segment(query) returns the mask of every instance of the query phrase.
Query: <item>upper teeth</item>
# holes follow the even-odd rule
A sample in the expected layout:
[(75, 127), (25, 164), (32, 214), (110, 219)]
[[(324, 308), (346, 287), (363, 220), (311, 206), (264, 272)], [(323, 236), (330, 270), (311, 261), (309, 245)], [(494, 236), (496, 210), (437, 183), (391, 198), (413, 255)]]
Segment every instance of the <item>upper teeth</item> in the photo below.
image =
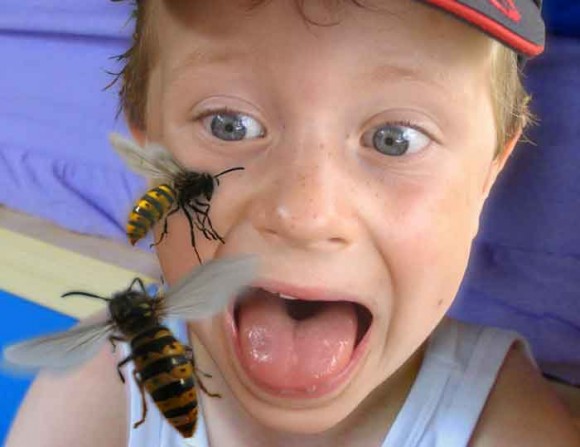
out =
[(298, 300), (298, 298), (292, 296), (279, 293), (275, 293), (277, 294), (279, 298), (290, 300)]

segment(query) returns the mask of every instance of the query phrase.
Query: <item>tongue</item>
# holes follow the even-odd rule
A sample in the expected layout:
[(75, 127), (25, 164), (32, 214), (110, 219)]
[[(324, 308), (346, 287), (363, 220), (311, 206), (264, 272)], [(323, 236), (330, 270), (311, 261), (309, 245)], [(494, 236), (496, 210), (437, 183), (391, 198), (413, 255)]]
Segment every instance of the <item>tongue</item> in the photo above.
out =
[(283, 299), (277, 298), (266, 292), (254, 296), (241, 306), (239, 316), (239, 331), (242, 361), (249, 374), (257, 381), (274, 389), (293, 391), (314, 391), (319, 384), (326, 381), (339, 374), (349, 363), (354, 346), (357, 329), (357, 318), (353, 303), (344, 302), (330, 302), (322, 304), (314, 314), (302, 320), (296, 320), (289, 315)]

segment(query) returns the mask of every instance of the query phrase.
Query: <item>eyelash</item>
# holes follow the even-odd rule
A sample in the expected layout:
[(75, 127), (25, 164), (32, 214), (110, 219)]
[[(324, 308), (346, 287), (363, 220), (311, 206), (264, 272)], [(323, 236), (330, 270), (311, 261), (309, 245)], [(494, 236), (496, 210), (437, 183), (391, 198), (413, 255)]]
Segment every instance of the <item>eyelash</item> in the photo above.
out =
[(223, 114), (238, 115), (243, 113), (227, 107), (215, 107), (217, 108), (212, 108), (204, 110), (193, 116), (194, 121), (200, 120), (207, 117), (212, 115)]
[(437, 142), (438, 142), (436, 138), (429, 132), (422, 127), (410, 121), (406, 120), (402, 120), (398, 121), (392, 121), (381, 123), (374, 128), (377, 129), (385, 125), (398, 126), (403, 127), (407, 127), (415, 130), (423, 134), (431, 140)]

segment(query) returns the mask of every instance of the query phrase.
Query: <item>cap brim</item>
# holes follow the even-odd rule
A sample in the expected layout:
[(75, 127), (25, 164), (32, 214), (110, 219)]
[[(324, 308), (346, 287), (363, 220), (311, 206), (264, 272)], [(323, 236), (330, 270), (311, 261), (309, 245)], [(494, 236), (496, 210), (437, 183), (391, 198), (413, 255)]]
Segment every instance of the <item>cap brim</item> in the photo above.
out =
[(529, 57), (535, 56), (543, 52), (545, 44), (545, 26), (541, 16), (540, 7), (532, 0), (419, 0), (423, 2), (443, 10), (475, 26), (494, 38), (522, 54)]

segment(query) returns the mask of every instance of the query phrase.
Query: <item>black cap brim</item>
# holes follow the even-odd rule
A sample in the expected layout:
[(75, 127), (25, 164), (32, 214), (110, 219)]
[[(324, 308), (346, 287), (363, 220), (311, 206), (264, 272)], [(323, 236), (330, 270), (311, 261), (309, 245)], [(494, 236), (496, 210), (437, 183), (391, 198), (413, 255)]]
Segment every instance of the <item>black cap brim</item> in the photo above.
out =
[(541, 16), (541, 0), (418, 0), (445, 11), (475, 26), (492, 37), (498, 40), (524, 56), (530, 57), (535, 56), (543, 52), (545, 44), (545, 26)]

